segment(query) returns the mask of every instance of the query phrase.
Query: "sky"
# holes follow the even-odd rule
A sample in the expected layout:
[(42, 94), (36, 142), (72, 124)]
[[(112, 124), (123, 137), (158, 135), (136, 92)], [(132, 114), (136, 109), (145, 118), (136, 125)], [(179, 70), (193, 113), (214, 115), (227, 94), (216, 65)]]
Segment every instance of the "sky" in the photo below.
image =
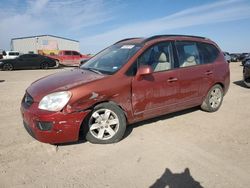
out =
[(0, 0), (0, 49), (10, 50), (10, 42), (12, 38), (49, 34), (72, 39), (80, 41), (80, 49), (82, 53), (96, 53), (106, 47), (121, 39), (133, 37), (148, 37), (161, 34), (180, 34), (204, 36), (211, 39), (217, 43), (223, 51), (234, 52), (250, 52), (250, 0), (142, 0), (144, 1), (136, 0)]

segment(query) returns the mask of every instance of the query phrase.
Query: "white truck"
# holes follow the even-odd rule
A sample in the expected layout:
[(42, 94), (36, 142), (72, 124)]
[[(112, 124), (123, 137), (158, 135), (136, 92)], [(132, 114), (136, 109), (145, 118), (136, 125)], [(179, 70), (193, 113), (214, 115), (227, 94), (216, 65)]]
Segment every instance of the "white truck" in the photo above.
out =
[(21, 54), (17, 51), (3, 51), (3, 59), (13, 59), (19, 56)]

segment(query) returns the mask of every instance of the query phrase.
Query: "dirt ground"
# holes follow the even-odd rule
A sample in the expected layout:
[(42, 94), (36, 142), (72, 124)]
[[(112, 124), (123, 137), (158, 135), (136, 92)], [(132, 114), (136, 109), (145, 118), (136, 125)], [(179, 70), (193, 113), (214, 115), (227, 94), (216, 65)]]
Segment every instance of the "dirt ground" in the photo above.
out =
[(231, 63), (231, 83), (229, 91), (225, 97), (222, 106), (218, 112), (212, 113), (207, 113), (196, 108), (172, 114), (135, 124), (129, 127), (123, 140), (119, 143), (108, 145), (96, 145), (86, 142), (56, 146), (39, 142), (33, 139), (24, 129), (19, 109), (21, 100), (26, 88), (35, 80), (41, 77), (55, 72), (64, 71), (63, 69), (55, 70), (27, 70), (7, 72), (0, 71), (0, 86), (0, 187), (38, 187), (113, 187), (117, 188), (124, 187), (168, 187), (172, 188), (181, 187), (243, 188), (250, 187), (250, 89), (245, 88), (242, 83), (242, 66), (238, 63)]

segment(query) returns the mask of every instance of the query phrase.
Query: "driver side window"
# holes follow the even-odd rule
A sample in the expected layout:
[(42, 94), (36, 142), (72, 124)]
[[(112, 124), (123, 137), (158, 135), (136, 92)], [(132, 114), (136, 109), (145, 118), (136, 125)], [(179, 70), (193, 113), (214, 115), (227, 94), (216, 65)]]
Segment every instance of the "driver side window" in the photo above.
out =
[(172, 60), (171, 56), (172, 52), (171, 42), (162, 42), (150, 47), (150, 48), (145, 51), (138, 59), (138, 66), (145, 65), (151, 66), (153, 71), (156, 72), (164, 71), (169, 70), (172, 68)]

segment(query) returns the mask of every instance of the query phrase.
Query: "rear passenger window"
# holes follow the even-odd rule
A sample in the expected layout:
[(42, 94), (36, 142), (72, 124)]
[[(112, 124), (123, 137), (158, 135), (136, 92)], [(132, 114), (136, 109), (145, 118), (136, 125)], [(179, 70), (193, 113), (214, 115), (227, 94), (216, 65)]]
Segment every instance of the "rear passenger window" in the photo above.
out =
[(65, 55), (72, 55), (71, 51), (65, 51)]
[(81, 55), (77, 52), (73, 51), (73, 53), (72, 51), (73, 55), (79, 55), (77, 56)]
[(179, 61), (179, 66), (181, 67), (185, 67), (192, 66), (200, 64), (200, 59), (198, 50), (197, 46), (195, 42), (185, 41), (177, 41), (176, 43), (176, 47), (178, 55)]
[(219, 52), (219, 51), (214, 45), (206, 43), (197, 43), (197, 44), (199, 51), (202, 65), (203, 64), (213, 63), (218, 56)]

